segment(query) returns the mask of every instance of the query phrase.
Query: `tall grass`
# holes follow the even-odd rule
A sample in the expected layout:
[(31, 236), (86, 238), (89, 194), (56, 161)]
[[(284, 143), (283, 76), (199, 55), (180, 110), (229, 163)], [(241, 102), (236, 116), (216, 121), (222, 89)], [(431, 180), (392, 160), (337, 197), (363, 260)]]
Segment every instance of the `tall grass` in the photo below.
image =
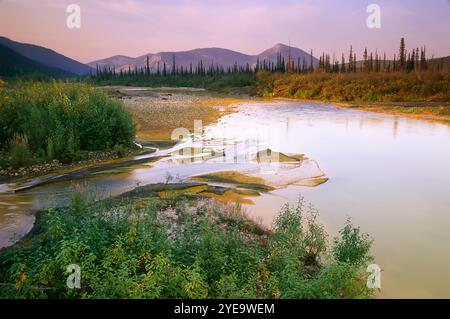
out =
[(131, 116), (124, 108), (121, 102), (111, 99), (103, 92), (85, 84), (67, 83), (53, 81), (48, 83), (38, 82), (20, 82), (0, 88), (0, 149), (7, 150), (12, 147), (14, 136), (19, 135), (24, 136), (27, 140), (27, 147), (36, 156), (50, 158), (73, 157), (79, 150), (86, 150), (91, 151), (111, 148), (117, 145), (131, 145), (135, 134), (135, 127)]

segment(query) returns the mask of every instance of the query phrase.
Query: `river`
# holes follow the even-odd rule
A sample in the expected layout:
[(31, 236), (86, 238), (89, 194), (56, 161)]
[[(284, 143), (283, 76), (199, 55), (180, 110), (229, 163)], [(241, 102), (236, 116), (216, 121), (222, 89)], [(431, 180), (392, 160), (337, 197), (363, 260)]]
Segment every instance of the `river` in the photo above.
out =
[[(226, 115), (216, 123), (205, 128), (203, 133), (186, 139), (172, 150), (160, 151), (153, 155), (170, 155), (154, 163), (132, 167), (125, 173), (96, 175), (86, 179), (102, 198), (122, 193), (140, 185), (164, 181), (170, 176), (183, 180), (193, 175), (222, 170), (239, 170), (263, 177), (278, 189), (253, 198), (254, 205), (245, 205), (249, 215), (261, 220), (265, 225), (270, 225), (282, 205), (287, 202), (294, 203), (300, 195), (320, 211), (320, 221), (324, 224), (332, 239), (348, 218), (375, 239), (372, 251), (376, 262), (382, 269), (382, 289), (378, 296), (387, 298), (450, 297), (450, 146), (450, 126), (440, 123), (341, 108), (328, 104), (276, 100), (269, 103), (244, 103), (239, 105), (237, 112)], [(19, 193), (8, 192), (8, 185), (0, 185), (0, 248), (9, 245), (29, 231), (34, 221), (33, 210), (65, 203), (72, 186), (70, 182), (58, 182), (35, 188)], [(257, 151), (268, 148), (287, 154), (304, 154), (309, 158), (300, 165), (282, 164), (258, 164), (253, 159)], [(323, 174), (329, 179), (326, 183), (308, 188), (308, 180)], [(181, 154), (177, 150), (195, 146), (195, 154)]]

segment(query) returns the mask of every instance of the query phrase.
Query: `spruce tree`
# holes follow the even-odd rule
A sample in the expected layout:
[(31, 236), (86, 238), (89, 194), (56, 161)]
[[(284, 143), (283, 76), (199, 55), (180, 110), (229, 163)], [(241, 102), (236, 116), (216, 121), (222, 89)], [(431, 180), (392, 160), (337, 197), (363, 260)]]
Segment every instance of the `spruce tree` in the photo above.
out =
[(175, 56), (173, 53), (172, 62), (172, 68), (171, 72), (173, 76), (174, 75), (176, 74), (176, 63)]
[(399, 57), (399, 68), (401, 69), (405, 69), (406, 65), (406, 50), (405, 41), (403, 37), (402, 37), (400, 42)]
[(345, 58), (344, 53), (342, 53), (341, 62), (341, 67), (340, 71), (341, 73), (345, 73), (346, 71), (345, 62)]
[(427, 67), (425, 51), (425, 46), (422, 50), (421, 48), (420, 66), (421, 71), (422, 70), (426, 70)]
[(364, 72), (368, 72), (369, 71), (368, 62), (368, 55), (367, 48), (365, 48), (363, 55), (363, 60), (364, 60), (363, 64), (363, 68)]
[(353, 69), (354, 65), (353, 60), (353, 49), (351, 45), (350, 49), (349, 58), (349, 66), (348, 71), (350, 72), (354, 71)]
[(369, 61), (369, 72), (372, 72), (374, 68), (373, 59), (373, 54), (371, 51)]
[(416, 48), (415, 59), (415, 70), (418, 71), (419, 69), (420, 63), (419, 52), (419, 48)]

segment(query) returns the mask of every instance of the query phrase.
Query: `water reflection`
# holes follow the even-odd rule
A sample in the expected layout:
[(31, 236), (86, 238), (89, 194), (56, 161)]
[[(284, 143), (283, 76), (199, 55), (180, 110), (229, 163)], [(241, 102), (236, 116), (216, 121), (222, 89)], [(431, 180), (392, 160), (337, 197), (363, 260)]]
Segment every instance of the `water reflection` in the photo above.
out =
[[(349, 216), (375, 239), (373, 252), (382, 270), (382, 297), (450, 297), (450, 257), (448, 245), (450, 241), (450, 149), (447, 144), (450, 139), (450, 126), (437, 123), (386, 115), (343, 109), (320, 103), (306, 103), (277, 101), (272, 104), (245, 104), (240, 106), (239, 112), (227, 115), (214, 125), (206, 128), (201, 142), (186, 141), (169, 152), (170, 157), (147, 166), (139, 166), (125, 174), (100, 175), (89, 180), (94, 186), (105, 190), (104, 197), (130, 190), (136, 186), (165, 180), (167, 172), (182, 179), (195, 175), (221, 170), (242, 170), (268, 179), (281, 188), (253, 200), (255, 205), (247, 207), (249, 213), (262, 219), (269, 226), (273, 218), (284, 202), (295, 202), (300, 193), (321, 212), (321, 220), (333, 236)], [(52, 202), (65, 202), (70, 184), (66, 182), (47, 185), (22, 194), (0, 194), (0, 243), (17, 230), (26, 232), (32, 215), (23, 213), (29, 209), (44, 207)], [(305, 154), (310, 160), (301, 165), (263, 166), (254, 161), (256, 153), (265, 147), (287, 154)], [(323, 171), (330, 180), (316, 188), (300, 186), (302, 179), (320, 175)]]

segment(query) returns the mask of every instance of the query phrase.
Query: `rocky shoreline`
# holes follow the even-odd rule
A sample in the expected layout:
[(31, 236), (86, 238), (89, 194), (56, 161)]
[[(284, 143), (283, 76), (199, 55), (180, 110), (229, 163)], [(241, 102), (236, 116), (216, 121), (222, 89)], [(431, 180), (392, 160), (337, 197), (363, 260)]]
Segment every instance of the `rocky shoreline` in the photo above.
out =
[(80, 168), (97, 165), (104, 164), (105, 162), (112, 161), (122, 158), (145, 154), (146, 153), (152, 152), (152, 150), (145, 150), (134, 148), (130, 148), (120, 152), (114, 150), (92, 151), (87, 152), (83, 155), (82, 159), (76, 160), (70, 163), (64, 163), (59, 160), (54, 160), (35, 164), (27, 167), (23, 167), (16, 169), (12, 167), (0, 168), (0, 183), (11, 182), (19, 179), (28, 178), (32, 178), (46, 175), (58, 171)]

